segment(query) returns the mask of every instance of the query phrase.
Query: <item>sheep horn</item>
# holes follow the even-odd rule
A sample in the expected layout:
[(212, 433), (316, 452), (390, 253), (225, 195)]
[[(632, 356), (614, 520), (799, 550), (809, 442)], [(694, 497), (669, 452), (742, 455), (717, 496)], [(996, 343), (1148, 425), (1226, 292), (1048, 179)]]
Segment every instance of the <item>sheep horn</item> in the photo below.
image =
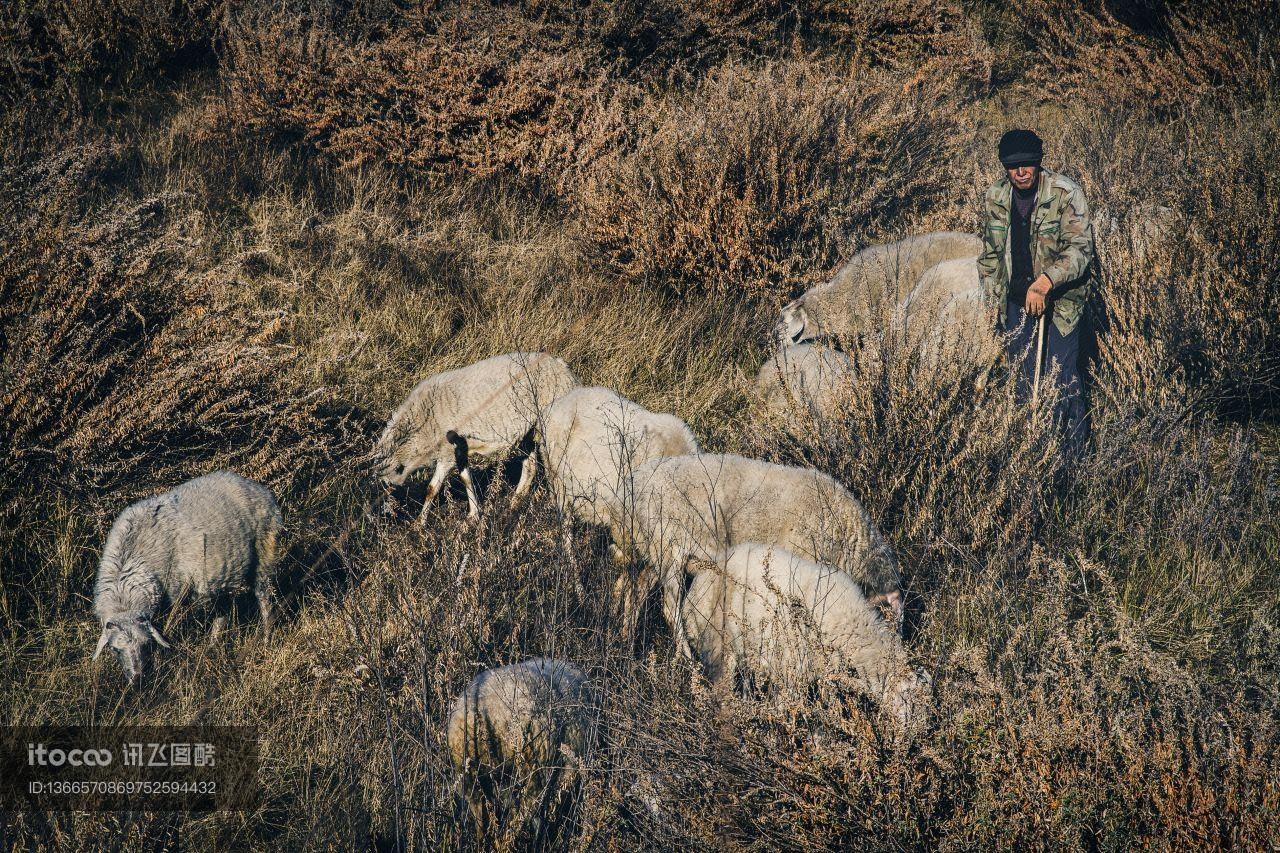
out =
[(103, 628), (101, 637), (97, 638), (97, 648), (93, 649), (93, 656), (92, 660), (97, 660), (97, 656), (102, 653), (102, 649), (106, 648), (106, 639), (108, 639), (109, 629)]
[(167, 649), (171, 648), (170, 644), (164, 639), (156, 627), (152, 623), (148, 622), (147, 627), (150, 634), (159, 645)]

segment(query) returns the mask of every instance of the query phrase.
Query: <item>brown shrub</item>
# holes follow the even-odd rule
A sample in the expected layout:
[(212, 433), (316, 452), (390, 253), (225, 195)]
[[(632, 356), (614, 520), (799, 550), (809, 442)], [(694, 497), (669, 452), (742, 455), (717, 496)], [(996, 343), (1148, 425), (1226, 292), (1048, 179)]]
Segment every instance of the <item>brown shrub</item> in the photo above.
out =
[(161, 4), (147, 0), (37, 0), (4, 4), (0, 9), (0, 106), (39, 109), (51, 97), (74, 109), (98, 99), (104, 90), (118, 92), (169, 62), (190, 63), (207, 58), (219, 18), (226, 6), (226, 0), (177, 0)]
[[(861, 2), (846, 0), (803, 0), (790, 4), (775, 0), (715, 0), (692, 7), (685, 13), (692, 22), (704, 45), (724, 45), (726, 56), (761, 55), (785, 56), (792, 50), (799, 54), (810, 52), (853, 60), (853, 64), (917, 71), (923, 76), (935, 72), (943, 62), (968, 60), (974, 48), (974, 22), (967, 18), (959, 2), (924, 4), (901, 0), (886, 2)], [(703, 55), (686, 42), (684, 54)]]
[(914, 217), (935, 202), (961, 143), (954, 102), (938, 87), (864, 69), (842, 70), (814, 62), (785, 62), (756, 67), (732, 64), (719, 68), (691, 92), (650, 96), (630, 117), (636, 126), (634, 147), (598, 160), (583, 176), (579, 204), (583, 226), (613, 267), (629, 278), (664, 286), (676, 292), (775, 299), (831, 273), (856, 236), (882, 233), (893, 220)]
[(1227, 94), (1238, 96), (1263, 89), (1274, 72), (1274, 19), (1263, 0), (1214, 6), (1156, 0), (1128, 3), (1095, 2), (1079, 3), (1064, 0), (1033, 0), (1015, 5), (981, 3), (979, 14), (992, 45), (993, 83), (1017, 82), (1020, 95), (1061, 102), (1078, 102), (1094, 107), (1123, 105), (1172, 108)]
[[(1268, 142), (1280, 129), (1274, 109), (1246, 106), (1227, 112), (1200, 107), (1175, 120), (1159, 121), (1150, 112), (1090, 113), (1060, 134), (1053, 147), (1071, 162), (1101, 220), (1097, 242), (1103, 277), (1100, 307), (1105, 309), (1101, 350), (1105, 372), (1128, 399), (1156, 401), (1181, 394), (1226, 413), (1258, 413), (1280, 403), (1280, 348), (1276, 322), (1280, 315), (1280, 290), (1267, 284), (1280, 280), (1280, 155)], [(1152, 215), (1152, 204), (1168, 208), (1162, 217)], [(1119, 228), (1109, 227), (1111, 217), (1118, 218)]]
[(341, 11), (255, 5), (234, 15), (226, 29), (227, 50), (222, 75), (228, 95), (214, 124), (231, 133), (268, 133), (307, 144), (346, 168), (380, 161), (414, 170), (436, 181), (506, 174), (561, 195), (572, 192), (559, 179), (566, 169), (581, 169), (619, 143), (625, 129), (618, 112), (639, 84), (665, 86), (729, 57), (749, 52), (790, 52), (811, 45), (874, 67), (908, 68), (920, 77), (933, 76), (950, 56), (966, 56), (974, 50), (976, 36), (956, 6), (931, 7), (904, 2), (890, 4), (814, 2), (797, 6), (762, 0), (693, 6), (671, 2), (643, 4), (591, 1), (578, 4), (533, 3), (523, 4), (468, 3), (410, 10), (374, 3)]
[(265, 133), (307, 145), (346, 169), (374, 163), (406, 168), (437, 182), (507, 174), (536, 183), (549, 169), (552, 180), (565, 161), (589, 155), (576, 153), (577, 146), (594, 144), (590, 133), (577, 133), (578, 124), (592, 122), (592, 101), (608, 96), (605, 78), (590, 49), (562, 44), (562, 37), (508, 9), (462, 7), (417, 23), (398, 15), (388, 27), (365, 31), (347, 17), (303, 16), (288, 11), (253, 9), (239, 14), (228, 28), (226, 65), (222, 73), (227, 92), (221, 124), (233, 133)]
[[(299, 352), (278, 342), (279, 314), (246, 311), (235, 265), (216, 266), (202, 251), (210, 226), (184, 196), (169, 192), (130, 200), (103, 189), (103, 176), (120, 166), (118, 152), (100, 143), (70, 150), (0, 176), (5, 190), (34, 200), (26, 216), (4, 221), (0, 266), (7, 271), (0, 286), (0, 329), (5, 347), (0, 367), (0, 445), (7, 473), (0, 488), (5, 515), (3, 544), (19, 572), (41, 572), (40, 539), (49, 531), (27, 504), (64, 503), (79, 505), (101, 532), (126, 503), (201, 473), (229, 466), (282, 492), (297, 492), (364, 438), (360, 413), (335, 410), (332, 388), (288, 386), (281, 381), (299, 361)], [(8, 576), (5, 587), (24, 596), (34, 591)], [(327, 494), (322, 488), (305, 494), (304, 503)]]

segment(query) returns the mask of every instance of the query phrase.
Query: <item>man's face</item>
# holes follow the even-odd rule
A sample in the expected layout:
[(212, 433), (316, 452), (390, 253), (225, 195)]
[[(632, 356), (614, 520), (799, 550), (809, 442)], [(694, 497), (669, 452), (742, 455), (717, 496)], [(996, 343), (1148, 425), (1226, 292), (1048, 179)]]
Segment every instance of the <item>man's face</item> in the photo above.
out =
[(1017, 188), (1021, 190), (1026, 190), (1035, 184), (1038, 180), (1040, 167), (1037, 165), (1022, 165), (1006, 169), (1011, 183)]

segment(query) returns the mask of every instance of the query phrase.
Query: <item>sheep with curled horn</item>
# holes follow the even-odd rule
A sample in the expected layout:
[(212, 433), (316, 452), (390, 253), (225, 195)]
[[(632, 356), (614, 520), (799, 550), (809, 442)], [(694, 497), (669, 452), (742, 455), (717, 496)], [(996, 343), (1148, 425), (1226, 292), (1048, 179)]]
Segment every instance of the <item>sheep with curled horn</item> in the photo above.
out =
[(919, 717), (931, 690), (932, 678), (924, 671), (910, 667), (901, 638), (866, 600), (857, 584), (845, 573), (774, 546), (750, 542), (729, 549), (720, 561), (689, 560), (693, 581), (681, 605), (681, 621), (693, 654), (710, 681), (725, 690), (750, 680), (774, 693), (786, 687), (805, 689), (828, 672), (849, 672), (862, 692), (868, 695), (903, 728)]
[[(471, 465), (477, 461), (497, 461), (507, 456), (529, 435), (552, 403), (578, 383), (563, 360), (541, 352), (519, 352), (501, 355), (422, 379), (392, 414), (375, 448), (380, 477), (386, 485), (401, 485), (424, 466), (434, 465), (422, 511), (422, 522), (452, 469), (457, 468), (466, 488), (470, 517), (478, 517), (480, 504), (471, 475)], [(537, 453), (530, 453), (525, 459), (515, 493), (517, 499), (527, 494), (537, 470)]]
[(154, 644), (169, 647), (154, 622), (171, 605), (190, 596), (216, 610), (211, 634), (216, 637), (226, 624), (226, 608), (251, 589), (257, 600), (263, 632), (269, 635), (272, 625), (275, 576), (283, 551), (284, 521), (273, 494), (265, 487), (227, 470), (192, 479), (165, 493), (136, 502), (120, 513), (108, 534), (95, 583), (94, 610), (103, 627), (93, 658), (109, 648), (115, 653), (130, 684), (136, 683), (148, 669)]

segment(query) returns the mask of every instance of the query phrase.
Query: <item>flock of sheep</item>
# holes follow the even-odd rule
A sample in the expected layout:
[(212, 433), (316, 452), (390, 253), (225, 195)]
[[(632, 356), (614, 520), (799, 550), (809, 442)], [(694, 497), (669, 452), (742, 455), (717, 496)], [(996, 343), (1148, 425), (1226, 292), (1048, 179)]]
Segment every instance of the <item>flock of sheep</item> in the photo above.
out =
[[(910, 665), (898, 630), (903, 608), (902, 579), (894, 553), (858, 499), (825, 473), (730, 455), (702, 453), (688, 425), (670, 414), (654, 413), (606, 388), (580, 386), (565, 361), (544, 352), (504, 354), (421, 380), (391, 416), (376, 448), (381, 480), (396, 486), (431, 465), (424, 516), (455, 468), (465, 487), (471, 517), (482, 510), (471, 466), (504, 458), (531, 437), (515, 497), (527, 495), (542, 465), (551, 494), (566, 516), (609, 530), (616, 579), (612, 579), (622, 630), (634, 635), (641, 611), (655, 590), (678, 651), (696, 662), (711, 682), (726, 690), (745, 683), (770, 692), (810, 685), (826, 672), (843, 672), (898, 725), (907, 725), (932, 692), (929, 674)], [(108, 533), (95, 587), (95, 609), (103, 629), (93, 658), (110, 647), (131, 684), (144, 673), (154, 644), (169, 647), (152, 620), (179, 599), (193, 597), (213, 604), (219, 612), (252, 587), (269, 634), (275, 571), (284, 552), (282, 515), (269, 489), (224, 470), (197, 478), (124, 509)], [(779, 351), (762, 367), (758, 381), (764, 400), (803, 399), (814, 405), (853, 362), (822, 340), (876, 334), (859, 307), (894, 299), (908, 336), (937, 357), (951, 351), (982, 357), (1000, 342), (983, 324), (975, 260), (981, 245), (970, 235), (942, 232), (866, 249), (829, 282), (812, 289), (782, 309)], [(581, 756), (593, 740), (592, 690), (582, 670), (568, 661), (537, 659), (481, 672), (458, 697), (446, 722), (450, 752), (473, 803), (495, 795), (494, 774), (524, 767), (523, 779), (548, 781), (532, 771), (558, 763), (565, 750)]]

